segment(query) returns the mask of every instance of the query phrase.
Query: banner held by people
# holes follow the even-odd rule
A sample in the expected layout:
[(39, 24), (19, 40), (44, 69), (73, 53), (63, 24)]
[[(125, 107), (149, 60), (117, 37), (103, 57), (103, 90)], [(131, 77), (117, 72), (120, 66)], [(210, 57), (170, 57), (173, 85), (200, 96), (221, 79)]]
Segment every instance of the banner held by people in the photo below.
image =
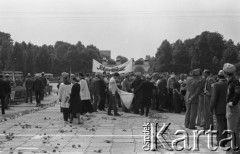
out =
[(124, 105), (127, 109), (130, 109), (134, 95), (135, 94), (127, 92), (120, 90), (119, 89), (119, 94), (122, 101)]
[(100, 73), (104, 72), (108, 72), (113, 73), (113, 72), (124, 73), (132, 72), (133, 71), (132, 68), (132, 60), (130, 60), (120, 65), (114, 66), (113, 67), (105, 66), (102, 64), (93, 59), (92, 72), (100, 72)]

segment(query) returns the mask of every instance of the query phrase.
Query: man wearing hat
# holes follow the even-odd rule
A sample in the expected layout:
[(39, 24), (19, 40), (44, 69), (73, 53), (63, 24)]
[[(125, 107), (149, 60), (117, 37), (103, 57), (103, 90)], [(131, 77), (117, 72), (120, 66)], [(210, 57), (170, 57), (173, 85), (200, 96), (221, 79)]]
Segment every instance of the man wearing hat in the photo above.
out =
[(187, 91), (185, 96), (186, 98), (186, 110), (185, 123), (185, 127), (191, 129), (196, 129), (195, 124), (196, 126), (196, 121), (198, 106), (199, 98), (200, 92), (201, 94), (200, 87), (200, 82), (201, 70), (199, 69), (194, 69), (192, 73), (192, 77), (188, 78), (187, 79), (186, 83)]
[[(239, 146), (240, 142), (239, 141), (239, 128), (240, 120), (239, 122), (240, 112), (240, 107), (239, 103), (240, 99), (240, 83), (238, 79), (236, 77), (236, 67), (233, 65), (229, 63), (225, 63), (223, 67), (223, 70), (228, 82), (227, 93), (227, 100), (226, 111), (227, 125), (227, 129), (232, 131), (236, 135), (232, 135), (233, 139), (233, 141), (237, 141), (234, 143), (234, 147), (237, 146)], [(231, 153), (236, 153), (236, 152), (231, 149)], [(240, 153), (240, 151), (237, 152)]]
[[(213, 85), (211, 97), (210, 106), (210, 111), (212, 115), (214, 113), (216, 118), (217, 128), (218, 133), (217, 136), (217, 144), (219, 144), (221, 140), (227, 137), (227, 135), (222, 135), (223, 131), (228, 129), (227, 128), (226, 112), (226, 108), (227, 86), (228, 88), (227, 80), (225, 79), (223, 70), (220, 70), (218, 74), (219, 81), (214, 84)], [(225, 145), (221, 145), (219, 146), (223, 146)]]
[(28, 72), (27, 77), (25, 81), (26, 93), (26, 103), (28, 103), (28, 97), (30, 97), (30, 103), (32, 103), (32, 92), (33, 88), (32, 90), (33, 86), (33, 80), (31, 78), (31, 74), (29, 73)]

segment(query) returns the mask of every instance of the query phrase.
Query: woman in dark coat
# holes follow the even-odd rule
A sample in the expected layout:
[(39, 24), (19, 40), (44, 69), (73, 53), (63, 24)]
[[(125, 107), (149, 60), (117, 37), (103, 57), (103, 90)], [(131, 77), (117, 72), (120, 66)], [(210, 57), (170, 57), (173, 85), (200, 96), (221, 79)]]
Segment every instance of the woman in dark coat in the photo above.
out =
[(80, 97), (80, 84), (78, 84), (78, 80), (74, 77), (73, 76), (72, 81), (73, 85), (71, 90), (70, 99), (70, 105), (69, 109), (70, 113), (70, 123), (72, 123), (73, 119), (73, 117), (76, 113), (78, 120), (78, 124), (82, 124), (82, 122), (80, 120), (80, 114), (82, 114), (82, 103)]

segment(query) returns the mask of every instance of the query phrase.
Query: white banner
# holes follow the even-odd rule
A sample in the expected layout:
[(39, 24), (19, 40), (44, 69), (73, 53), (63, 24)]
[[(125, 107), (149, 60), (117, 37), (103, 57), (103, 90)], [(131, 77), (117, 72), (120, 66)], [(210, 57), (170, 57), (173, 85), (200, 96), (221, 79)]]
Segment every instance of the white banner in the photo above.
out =
[(106, 72), (107, 72), (114, 73), (112, 72), (125, 73), (132, 72), (132, 60), (130, 60), (120, 65), (115, 66), (111, 67), (105, 66), (93, 59), (92, 72), (99, 72), (101, 73), (105, 71)]
[(120, 92), (118, 92), (122, 101), (124, 105), (127, 109), (130, 109), (134, 95), (135, 94), (127, 92), (120, 90), (118, 91)]

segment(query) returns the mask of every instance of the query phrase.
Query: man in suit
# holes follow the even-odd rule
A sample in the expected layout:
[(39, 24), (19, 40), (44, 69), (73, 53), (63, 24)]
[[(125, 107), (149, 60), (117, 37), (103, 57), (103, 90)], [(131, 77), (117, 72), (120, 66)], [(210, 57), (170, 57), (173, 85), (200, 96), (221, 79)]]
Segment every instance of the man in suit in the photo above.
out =
[[(220, 70), (218, 74), (219, 81), (217, 83), (213, 84), (212, 93), (210, 104), (210, 111), (212, 115), (214, 113), (216, 117), (217, 129), (218, 130), (217, 141), (218, 145), (220, 141), (221, 140), (227, 137), (227, 135), (222, 135), (223, 131), (226, 130), (227, 130), (227, 126), (226, 111), (226, 104), (227, 104), (226, 100), (227, 94), (227, 90), (228, 84), (226, 79), (225, 79), (223, 70)], [(221, 145), (219, 146), (223, 146), (225, 145)]]
[(2, 108), (1, 106), (2, 110), (2, 115), (5, 115), (5, 98), (8, 94), (9, 92), (8, 83), (7, 82), (3, 80), (3, 75), (0, 75), (0, 97)]
[(187, 89), (186, 96), (186, 110), (185, 123), (185, 127), (191, 129), (196, 129), (195, 124), (196, 126), (196, 121), (198, 106), (199, 98), (200, 92), (201, 94), (200, 87), (200, 81), (201, 71), (200, 69), (196, 69), (192, 71), (192, 77), (189, 77), (186, 82)]
[(37, 76), (35, 81), (33, 83), (33, 88), (35, 95), (35, 97), (37, 104), (36, 106), (39, 106), (41, 103), (41, 98), (42, 90), (44, 87), (44, 85), (42, 81), (40, 76)]
[(206, 79), (206, 82), (204, 86), (204, 111), (203, 109), (204, 113), (204, 119), (205, 121), (204, 130), (208, 130), (213, 123), (213, 116), (210, 112), (209, 108), (210, 108), (211, 93), (213, 82), (214, 84), (214, 79), (212, 78), (210, 74), (211, 74), (209, 70), (207, 69), (205, 70), (204, 71), (204, 75)]
[(33, 84), (33, 80), (31, 79), (31, 75), (29, 72), (27, 75), (27, 78), (25, 82), (26, 92), (26, 103), (28, 103), (28, 97), (30, 97), (30, 103), (32, 103), (32, 96)]

